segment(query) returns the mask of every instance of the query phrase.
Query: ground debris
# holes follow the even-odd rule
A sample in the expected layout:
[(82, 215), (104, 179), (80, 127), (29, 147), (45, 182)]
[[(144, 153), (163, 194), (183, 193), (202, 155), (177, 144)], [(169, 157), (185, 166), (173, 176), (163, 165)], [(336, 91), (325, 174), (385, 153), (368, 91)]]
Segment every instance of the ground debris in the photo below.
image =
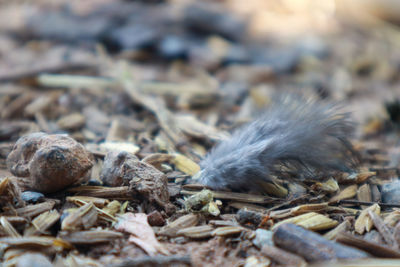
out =
[[(398, 266), (400, 256), (400, 183), (399, 108), (400, 98), (398, 6), (394, 1), (333, 1), (253, 1), (247, 2), (222, 0), (215, 3), (186, 1), (88, 1), (83, 5), (77, 1), (0, 1), (0, 261), (5, 266), (210, 266)], [(255, 141), (268, 144), (277, 137), (276, 145), (258, 154), (260, 146), (248, 143), (266, 129), (251, 129), (237, 145), (249, 149), (238, 153), (228, 149), (221, 154), (238, 159), (233, 163), (218, 156), (208, 163), (204, 160), (209, 153), (255, 119), (265, 116), (279, 94), (297, 95), (324, 105), (337, 103), (341, 110), (338, 115), (320, 124), (313, 118), (320, 113), (313, 110), (299, 123), (298, 131), (290, 127), (281, 136), (272, 128), (269, 135)], [(320, 131), (337, 137), (347, 149), (342, 157), (347, 159), (331, 172), (309, 166), (297, 158), (314, 159), (316, 166), (331, 166), (339, 154), (336, 150), (327, 158), (316, 156), (330, 150), (331, 142), (321, 143), (317, 137), (300, 143), (301, 137)], [(261, 157), (274, 170), (268, 182), (259, 174)], [(280, 117), (290, 108), (278, 111), (263, 127), (286, 124)], [(214, 177), (226, 190), (214, 190), (200, 183)], [(281, 160), (288, 149), (298, 151), (282, 165)], [(349, 124), (336, 123), (341, 116), (349, 116)], [(352, 126), (355, 135), (343, 134), (343, 129)], [(237, 188), (231, 186), (236, 178), (242, 182)], [(293, 138), (285, 138), (285, 133), (293, 133)], [(247, 187), (255, 176), (254, 187)], [(298, 111), (301, 116), (307, 101)]]

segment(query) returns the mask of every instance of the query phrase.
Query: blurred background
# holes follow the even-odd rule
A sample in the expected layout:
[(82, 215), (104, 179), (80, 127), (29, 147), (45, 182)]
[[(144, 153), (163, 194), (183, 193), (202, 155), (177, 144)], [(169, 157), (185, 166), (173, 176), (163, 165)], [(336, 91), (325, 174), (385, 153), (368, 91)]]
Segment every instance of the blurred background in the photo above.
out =
[[(147, 132), (150, 140), (158, 135), (158, 127), (146, 110), (157, 114), (157, 106), (136, 98), (131, 91), (118, 87), (124, 77), (129, 77), (137, 93), (159, 99), (166, 105), (166, 110), (176, 115), (188, 114), (198, 122), (213, 128), (217, 132), (230, 130), (232, 126), (248, 120), (267, 103), (271, 93), (288, 90), (309, 94), (318, 99), (341, 102), (346, 110), (351, 111), (358, 124), (358, 136), (377, 147), (384, 148), (396, 154), (398, 149), (398, 126), (400, 122), (400, 2), (392, 0), (324, 0), (280, 0), (274, 1), (252, 0), (200, 1), (178, 0), (129, 1), (87, 0), (53, 1), (49, 0), (27, 1), (0, 1), (0, 140), (10, 142), (29, 131), (66, 132), (82, 142), (98, 142), (110, 136), (110, 126), (117, 120), (135, 135), (129, 137), (137, 143), (143, 142), (141, 131)], [(184, 124), (180, 115), (178, 124)], [(203, 155), (205, 150), (196, 148)]]

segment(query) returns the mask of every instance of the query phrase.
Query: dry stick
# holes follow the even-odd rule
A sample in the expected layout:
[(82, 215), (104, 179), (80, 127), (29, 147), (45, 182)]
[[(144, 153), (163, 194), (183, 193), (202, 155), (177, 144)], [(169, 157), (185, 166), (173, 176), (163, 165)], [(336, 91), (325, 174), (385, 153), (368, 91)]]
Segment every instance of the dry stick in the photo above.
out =
[(364, 240), (364, 239), (354, 236), (348, 233), (341, 233), (337, 236), (336, 240), (337, 242), (361, 249), (373, 255), (378, 257), (391, 258), (400, 258), (400, 252), (399, 252), (388, 247), (385, 247), (377, 243), (372, 242)]
[(341, 200), (336, 204), (346, 204), (363, 205), (370, 205), (377, 204), (382, 207), (400, 207), (400, 204), (383, 203), (379, 202), (370, 202), (366, 201), (350, 200)]

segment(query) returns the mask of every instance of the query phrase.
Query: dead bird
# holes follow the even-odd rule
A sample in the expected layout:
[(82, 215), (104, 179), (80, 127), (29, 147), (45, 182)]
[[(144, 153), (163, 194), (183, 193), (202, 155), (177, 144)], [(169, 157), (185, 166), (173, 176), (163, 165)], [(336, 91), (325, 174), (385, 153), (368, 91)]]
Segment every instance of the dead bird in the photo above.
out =
[(197, 177), (197, 181), (213, 189), (218, 190), (230, 189), (234, 191), (260, 190), (260, 182), (273, 182), (275, 177), (283, 177), (288, 176), (302, 179), (311, 178), (326, 177), (336, 171), (348, 171), (354, 168), (357, 161), (357, 157), (349, 140), (354, 130), (354, 125), (351, 120), (349, 113), (343, 112), (337, 104), (328, 104), (314, 101), (298, 95), (282, 95), (272, 100), (270, 105), (259, 118), (234, 132), (230, 139), (223, 141), (214, 147), (208, 155), (200, 162), (201, 170)]

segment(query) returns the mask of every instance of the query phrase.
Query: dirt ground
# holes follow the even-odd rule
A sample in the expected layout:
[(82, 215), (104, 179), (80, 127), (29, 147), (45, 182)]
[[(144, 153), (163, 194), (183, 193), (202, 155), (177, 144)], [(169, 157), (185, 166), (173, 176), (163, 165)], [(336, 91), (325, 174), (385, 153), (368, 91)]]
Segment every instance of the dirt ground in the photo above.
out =
[[(273, 1), (251, 0), (192, 1), (188, 0), (118, 1), (103, 0), (67, 1), (0, 1), (0, 262), (5, 266), (375, 266), (400, 266), (400, 181), (400, 5), (395, 1), (338, 1), (287, 0)], [(301, 177), (300, 172), (283, 173), (257, 186), (261, 190), (207, 188), (200, 184), (199, 171), (208, 167), (199, 164), (215, 146), (230, 137), (235, 130), (258, 117), (273, 104), (276, 95), (299, 95), (322, 105), (334, 103), (349, 115), (355, 132), (343, 137), (356, 155), (357, 162), (353, 169), (322, 173), (321, 177)], [(318, 143), (301, 146), (305, 154), (317, 153)], [(239, 158), (234, 167), (238, 173), (247, 167), (246, 158)]]

